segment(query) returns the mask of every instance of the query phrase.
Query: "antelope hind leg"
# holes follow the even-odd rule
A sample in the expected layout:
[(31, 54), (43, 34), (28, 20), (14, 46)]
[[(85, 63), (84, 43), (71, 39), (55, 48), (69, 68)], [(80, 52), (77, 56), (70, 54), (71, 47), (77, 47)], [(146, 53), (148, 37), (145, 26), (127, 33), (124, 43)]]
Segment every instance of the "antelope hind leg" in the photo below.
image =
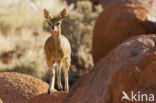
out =
[(70, 65), (70, 60), (71, 62), (70, 57), (67, 57), (64, 61), (64, 72), (65, 86), (65, 91), (69, 91), (69, 86), (68, 81), (69, 83), (68, 78), (68, 72)]

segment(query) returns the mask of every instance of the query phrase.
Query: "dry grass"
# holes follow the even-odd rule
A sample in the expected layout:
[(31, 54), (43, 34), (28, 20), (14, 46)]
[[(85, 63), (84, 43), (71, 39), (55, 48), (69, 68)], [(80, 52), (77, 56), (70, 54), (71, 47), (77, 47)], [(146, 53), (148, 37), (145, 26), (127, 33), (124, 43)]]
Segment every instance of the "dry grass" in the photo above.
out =
[[(45, 57), (43, 49), (44, 43), (46, 39), (49, 34), (45, 32), (41, 31), (36, 32), (32, 31), (29, 29), (23, 29), (20, 31), (18, 31), (18, 36), (17, 36), (16, 32), (10, 32), (10, 35), (6, 37), (5, 38), (6, 43), (2, 45), (9, 45), (10, 43), (10, 51), (7, 50), (7, 51), (1, 53), (1, 55), (0, 60), (1, 58), (0, 65), (0, 70), (3, 71), (15, 71), (24, 73), (33, 75), (34, 76), (41, 78), (47, 70), (46, 65)], [(12, 43), (15, 46), (11, 47)], [(6, 41), (9, 39), (11, 41)]]
[(23, 0), (25, 1), (17, 0), (3, 0), (5, 1), (0, 1), (0, 42), (2, 46), (0, 48), (0, 71), (15, 71), (24, 73), (29, 74), (35, 76), (39, 78), (42, 78), (47, 71), (47, 69), (45, 57), (43, 49), (43, 46), (46, 39), (49, 35), (47, 32), (42, 31), (44, 19), (43, 16), (43, 8), (49, 9), (52, 14), (56, 14), (56, 12), (59, 12), (62, 8), (66, 7), (66, 5), (58, 0)]
[(8, 32), (9, 31), (19, 29), (23, 27), (28, 27), (34, 29), (38, 29), (42, 27), (42, 24), (44, 20), (42, 13), (43, 15), (43, 8), (49, 9), (52, 14), (56, 14), (56, 12), (58, 12), (63, 8), (66, 6), (66, 5), (60, 2), (60, 0), (21, 0), (23, 1), (19, 0), (1, 0), (0, 3), (0, 31), (4, 34)]

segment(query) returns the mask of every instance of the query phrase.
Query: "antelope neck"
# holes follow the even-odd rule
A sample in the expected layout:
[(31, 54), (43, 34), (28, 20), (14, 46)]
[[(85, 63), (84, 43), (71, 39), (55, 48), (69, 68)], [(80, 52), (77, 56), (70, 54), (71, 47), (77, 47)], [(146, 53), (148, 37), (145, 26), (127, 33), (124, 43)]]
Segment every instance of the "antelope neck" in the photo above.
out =
[(53, 40), (56, 44), (57, 46), (60, 42), (60, 35), (61, 35), (59, 31), (51, 31), (52, 38)]

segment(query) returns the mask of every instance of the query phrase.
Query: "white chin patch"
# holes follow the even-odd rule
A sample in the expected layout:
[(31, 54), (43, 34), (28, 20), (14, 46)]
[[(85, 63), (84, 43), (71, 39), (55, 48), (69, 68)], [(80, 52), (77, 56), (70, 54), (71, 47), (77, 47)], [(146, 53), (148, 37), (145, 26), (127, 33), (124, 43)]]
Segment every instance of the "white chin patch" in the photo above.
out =
[(58, 31), (58, 28), (56, 27), (54, 27), (53, 31)]
[(53, 29), (52, 31), (59, 31), (57, 29)]

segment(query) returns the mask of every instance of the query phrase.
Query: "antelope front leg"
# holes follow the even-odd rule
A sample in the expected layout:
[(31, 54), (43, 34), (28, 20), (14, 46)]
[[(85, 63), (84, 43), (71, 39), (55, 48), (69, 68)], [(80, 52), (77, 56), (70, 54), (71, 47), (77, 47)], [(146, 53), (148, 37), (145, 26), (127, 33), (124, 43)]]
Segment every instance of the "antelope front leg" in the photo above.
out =
[(61, 82), (61, 63), (62, 65), (61, 61), (59, 64), (58, 62), (57, 69), (57, 81), (58, 89), (62, 91), (63, 89)]
[(64, 61), (64, 72), (65, 86), (65, 91), (69, 91), (68, 77), (68, 72), (70, 65), (70, 60), (71, 62), (70, 57), (67, 57)]
[(52, 90), (53, 91), (54, 90), (55, 80), (55, 69), (53, 65), (52, 66), (50, 69), (50, 85), (48, 90), (48, 94), (50, 94)]

